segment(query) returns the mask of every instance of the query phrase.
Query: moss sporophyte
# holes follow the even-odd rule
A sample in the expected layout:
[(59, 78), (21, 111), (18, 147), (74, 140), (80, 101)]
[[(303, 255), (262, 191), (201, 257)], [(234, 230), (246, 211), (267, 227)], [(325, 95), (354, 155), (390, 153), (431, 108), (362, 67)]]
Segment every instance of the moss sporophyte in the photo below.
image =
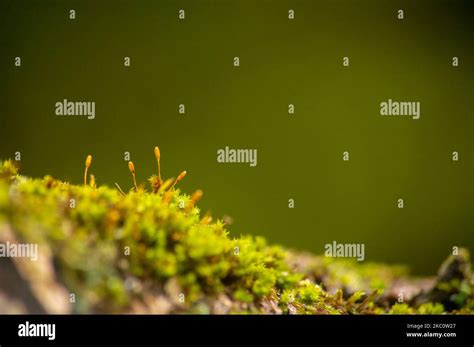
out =
[[(38, 260), (8, 257), (0, 251), (3, 270), (8, 267), (21, 275), (22, 283), (0, 283), (0, 310), (4, 313), (113, 313), (117, 312), (168, 313), (278, 313), (301, 314), (381, 314), (472, 313), (474, 308), (473, 285), (469, 252), (464, 249), (448, 257), (437, 276), (417, 279), (409, 275), (405, 267), (318, 256), (268, 244), (264, 238), (256, 236), (231, 237), (222, 219), (213, 220), (209, 214), (202, 215), (197, 204), (204, 194), (200, 189), (189, 195), (180, 191), (177, 184), (187, 175), (185, 170), (175, 178), (163, 179), (161, 175), (161, 152), (157, 146), (154, 150), (158, 172), (149, 178), (149, 190), (137, 182), (135, 164), (128, 162), (133, 188), (127, 193), (119, 187), (97, 186), (94, 176), (89, 173), (93, 163), (92, 155), (86, 157), (83, 184), (78, 185), (66, 183), (48, 176), (38, 179), (21, 176), (12, 160), (2, 161), (0, 168), (0, 244), (38, 244)], [(30, 286), (29, 295), (15, 289), (20, 286)]]

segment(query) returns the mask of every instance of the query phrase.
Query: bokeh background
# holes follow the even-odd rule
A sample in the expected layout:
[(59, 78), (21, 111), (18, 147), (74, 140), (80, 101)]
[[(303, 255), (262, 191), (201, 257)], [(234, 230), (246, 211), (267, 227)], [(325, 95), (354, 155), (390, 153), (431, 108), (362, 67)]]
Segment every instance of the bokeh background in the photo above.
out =
[[(265, 236), (272, 242), (321, 254), (329, 242), (365, 243), (367, 260), (409, 264), (419, 274), (432, 274), (454, 245), (465, 246), (474, 251), (473, 187), (474, 1), (294, 0), (100, 1), (0, 0), (0, 159), (12, 158), (17, 150), (22, 153), (22, 173), (37, 177), (48, 174), (75, 183), (81, 183), (85, 156), (94, 155), (92, 170), (99, 184), (132, 186), (123, 153), (129, 150), (141, 182), (157, 170), (152, 147), (161, 147), (163, 175), (174, 176), (184, 168), (189, 174), (180, 185), (188, 194), (200, 187), (205, 193), (201, 206), (218, 217), (232, 216), (231, 235), (252, 233)], [(216, 163), (216, 150), (226, 147), (258, 149), (258, 167)], [(408, 117), (380, 117), (379, 102), (389, 99), (421, 102), (421, 120)], [(54, 104), (65, 98), (72, 101), (96, 101), (96, 118), (55, 116)], [(186, 20), (178, 20), (178, 9), (186, 10)], [(342, 151), (350, 151), (350, 162), (342, 161)], [(405, 199), (405, 209), (397, 209), (397, 198)], [(404, 9), (405, 20), (397, 20), (397, 9)], [(180, 102), (186, 105), (186, 115), (177, 113)], [(290, 102), (297, 110), (291, 117), (286, 110)], [(452, 162), (451, 152), (459, 151), (460, 161)], [(350, 57), (350, 67), (342, 67), (342, 57)], [(124, 56), (131, 57), (131, 67), (123, 67)], [(288, 20), (288, 9), (295, 9), (295, 20)], [(13, 66), (16, 55), (23, 60), (20, 68)], [(452, 56), (459, 57), (459, 67), (451, 66)], [(69, 9), (76, 10), (76, 20), (69, 20)], [(240, 57), (241, 67), (233, 67), (234, 56)], [(295, 199), (295, 209), (288, 209), (288, 198)]]

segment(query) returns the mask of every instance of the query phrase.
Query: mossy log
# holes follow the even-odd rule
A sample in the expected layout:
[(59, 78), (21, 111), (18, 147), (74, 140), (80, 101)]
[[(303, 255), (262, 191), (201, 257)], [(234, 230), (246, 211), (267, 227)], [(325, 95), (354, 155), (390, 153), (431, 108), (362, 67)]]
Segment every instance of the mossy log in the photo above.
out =
[(223, 314), (232, 313), (289, 314), (471, 314), (474, 308), (474, 288), (468, 250), (460, 248), (458, 253), (449, 255), (436, 276), (425, 278), (411, 277), (406, 267), (331, 258), (304, 253), (269, 244), (263, 238), (250, 236), (231, 237), (223, 221), (213, 221), (209, 215), (202, 216), (197, 203), (203, 192), (187, 195), (174, 186), (185, 176), (163, 181), (160, 174), (150, 178), (150, 192), (134, 181), (134, 187), (129, 193), (105, 186), (96, 187), (95, 180), (88, 182), (87, 171), (91, 165), (89, 157), (82, 185), (74, 185), (51, 178), (33, 179), (20, 175), (11, 160), (0, 163), (0, 245), (23, 244), (38, 245), (38, 259), (34, 261), (27, 257), (7, 257), (0, 259), (0, 313), (198, 313)]

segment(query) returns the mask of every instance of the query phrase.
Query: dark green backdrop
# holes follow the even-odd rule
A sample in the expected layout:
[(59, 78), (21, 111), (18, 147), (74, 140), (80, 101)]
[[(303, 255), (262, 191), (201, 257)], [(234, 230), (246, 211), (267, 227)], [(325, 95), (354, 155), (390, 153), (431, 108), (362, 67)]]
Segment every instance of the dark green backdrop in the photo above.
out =
[[(251, 233), (264, 235), (272, 242), (321, 253), (326, 242), (366, 243), (366, 259), (411, 264), (417, 272), (432, 273), (454, 245), (464, 245), (474, 251), (473, 190), (473, 145), (474, 1), (293, 0), (140, 1), (0, 1), (0, 158), (12, 158), (17, 150), (22, 153), (22, 173), (34, 176), (51, 175), (80, 184), (85, 156), (90, 153), (94, 156), (92, 171), (100, 184), (132, 185), (122, 153), (129, 150), (141, 181), (156, 171), (152, 147), (160, 145), (164, 175), (171, 176), (186, 168), (188, 175), (180, 186), (188, 193), (200, 187), (206, 192), (201, 206), (217, 216), (230, 215), (236, 222), (229, 227), (232, 234)], [(258, 166), (217, 164), (216, 149), (225, 147), (258, 148)], [(379, 116), (379, 102), (390, 99), (421, 102), (421, 119)], [(96, 101), (96, 118), (54, 116), (54, 103), (63, 99)], [(296, 115), (288, 116), (287, 106), (295, 103)], [(186, 104), (186, 115), (177, 114), (180, 102)], [(186, 10), (186, 20), (178, 21), (178, 9)], [(123, 67), (123, 56), (131, 56), (131, 67)], [(350, 151), (350, 162), (342, 162), (342, 151)], [(295, 9), (295, 21), (287, 20), (288, 9)], [(233, 68), (233, 56), (240, 56), (241, 67)], [(287, 209), (288, 198), (295, 198), (295, 210)], [(405, 20), (397, 20), (397, 9), (405, 10)], [(397, 209), (397, 198), (405, 199), (405, 209)], [(350, 57), (350, 67), (342, 68), (343, 56)], [(459, 151), (460, 161), (452, 162), (451, 152)], [(452, 56), (459, 57), (460, 67), (451, 66)], [(22, 58), (22, 67), (13, 66), (16, 55)], [(76, 20), (69, 20), (69, 9), (76, 9)]]

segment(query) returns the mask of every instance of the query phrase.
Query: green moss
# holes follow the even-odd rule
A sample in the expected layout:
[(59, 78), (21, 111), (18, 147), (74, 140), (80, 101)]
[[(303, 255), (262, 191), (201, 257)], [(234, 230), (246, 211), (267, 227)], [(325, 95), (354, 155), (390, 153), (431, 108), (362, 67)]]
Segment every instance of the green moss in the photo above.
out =
[[(306, 255), (268, 244), (264, 238), (251, 236), (231, 237), (223, 221), (209, 222), (208, 216), (202, 216), (192, 197), (166, 185), (155, 176), (150, 177), (151, 187), (149, 192), (142, 188), (123, 194), (114, 188), (67, 184), (48, 176), (43, 179), (32, 179), (19, 175), (12, 161), (4, 161), (0, 169), (0, 240), (4, 239), (8, 229), (18, 241), (39, 244), (41, 254), (51, 254), (58, 282), (78, 298), (71, 308), (71, 312), (124, 312), (145, 311), (155, 312), (240, 313), (353, 314), (435, 314), (447, 312), (441, 303), (444, 297), (419, 304), (413, 303), (393, 304), (381, 295), (384, 290), (388, 291), (399, 278), (408, 278), (406, 268), (374, 264), (360, 264), (356, 262)], [(473, 309), (472, 287), (470, 269), (462, 268), (463, 273), (440, 279), (435, 289), (447, 294), (456, 305), (448, 308), (454, 313), (470, 313)], [(452, 270), (449, 262), (444, 265)]]
[(238, 288), (240, 289), (235, 290), (233, 295), (234, 299), (243, 302), (250, 303), (254, 301), (254, 296), (248, 292), (248, 291), (242, 288)]
[(417, 309), (417, 313), (422, 314), (441, 314), (445, 312), (444, 306), (442, 304), (438, 303), (425, 303), (427, 304), (423, 304)]
[(442, 304), (438, 303), (433, 303), (429, 302), (431, 303), (426, 303), (421, 305), (417, 308), (410, 307), (407, 303), (398, 303), (392, 306), (389, 312), (391, 314), (442, 314), (446, 312)]
[(408, 304), (404, 303), (398, 303), (394, 305), (393, 305), (389, 312), (391, 314), (412, 314), (414, 313), (414, 309), (408, 306)]

